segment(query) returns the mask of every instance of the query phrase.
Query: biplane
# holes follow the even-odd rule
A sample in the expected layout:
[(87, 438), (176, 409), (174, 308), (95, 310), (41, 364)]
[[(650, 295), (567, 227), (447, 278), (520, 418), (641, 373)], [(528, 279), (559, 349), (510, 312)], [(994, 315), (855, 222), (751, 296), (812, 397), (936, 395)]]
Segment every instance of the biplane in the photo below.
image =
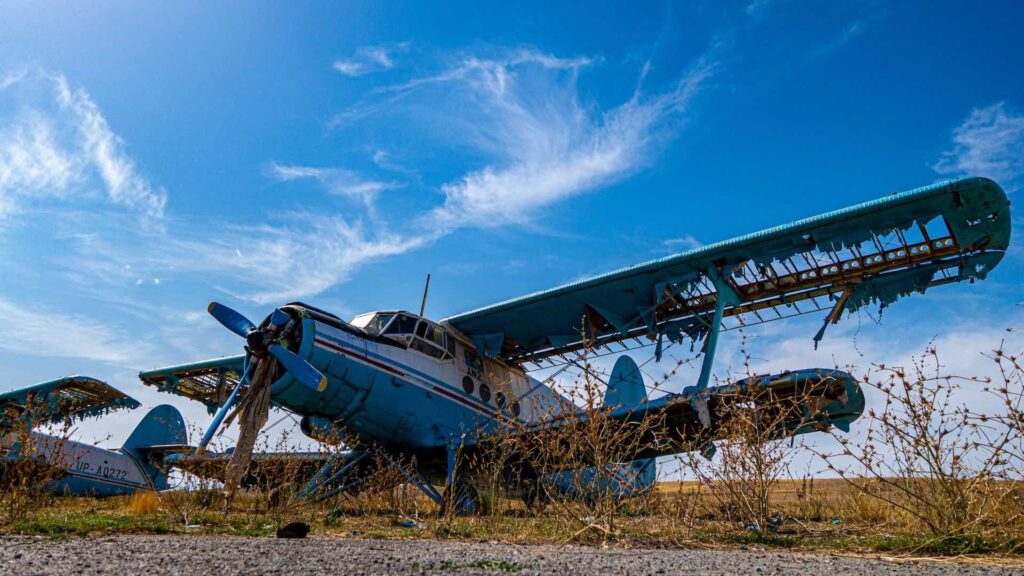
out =
[[(626, 497), (652, 485), (654, 457), (695, 450), (712, 454), (724, 414), (737, 390), (758, 389), (803, 400), (785, 425), (791, 434), (849, 428), (864, 410), (864, 393), (850, 374), (830, 369), (799, 369), (716, 386), (709, 385), (720, 332), (819, 312), (823, 327), (812, 337), (816, 345), (829, 325), (868, 305), (888, 306), (900, 298), (949, 283), (983, 280), (1002, 259), (1011, 237), (1008, 197), (997, 183), (984, 178), (964, 178), (904, 192), (491, 305), (436, 321), (400, 309), (367, 313), (347, 321), (300, 301), (278, 307), (258, 325), (222, 304), (212, 303), (207, 311), (224, 326), (245, 340), (244, 354), (142, 372), (142, 383), (204, 403), (216, 415), (199, 447), (204, 448), (229, 414), (245, 413), (233, 464), (244, 471), (254, 435), (265, 422), (270, 405), (300, 415), (302, 432), (317, 440), (343, 437), (358, 446), (375, 445), (395, 457), (414, 457), (417, 467), (406, 476), (438, 503), (470, 510), (476, 503), (473, 479), (457, 472), (459, 454), (480, 444), (487, 435), (509, 423), (524, 433), (560, 426), (580, 415), (581, 408), (529, 374), (539, 369), (581, 364), (583, 357), (619, 354), (605, 400), (610, 417), (625, 422), (653, 414), (662, 418), (660, 441), (639, 450), (623, 463), (616, 492)], [(642, 375), (628, 353), (650, 345), (657, 360), (668, 347), (688, 341), (696, 343), (704, 356), (696, 381), (679, 392), (648, 399)], [(367, 472), (368, 452), (353, 448), (324, 465), (303, 490), (331, 494), (356, 487)], [(523, 467), (508, 474), (530, 477)]]
[(167, 468), (163, 461), (167, 448), (186, 444), (186, 428), (180, 413), (170, 405), (157, 406), (147, 413), (120, 449), (111, 450), (69, 439), (71, 426), (82, 419), (102, 416), (114, 411), (138, 409), (139, 402), (108, 384), (97, 379), (81, 376), (70, 376), (0, 394), (0, 475), (4, 481), (14, 480), (14, 474), (25, 473), (30, 464), (37, 479), (45, 483), (44, 488), (58, 494), (104, 496), (128, 494), (138, 490), (162, 490), (167, 488)]

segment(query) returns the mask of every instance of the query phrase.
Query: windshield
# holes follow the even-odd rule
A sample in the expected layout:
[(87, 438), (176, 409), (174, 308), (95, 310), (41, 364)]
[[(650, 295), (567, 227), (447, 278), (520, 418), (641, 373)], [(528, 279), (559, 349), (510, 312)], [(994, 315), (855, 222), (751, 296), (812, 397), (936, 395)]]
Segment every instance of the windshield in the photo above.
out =
[(362, 328), (367, 332), (378, 336), (394, 315), (393, 313), (372, 313), (358, 316), (352, 320), (351, 325)]

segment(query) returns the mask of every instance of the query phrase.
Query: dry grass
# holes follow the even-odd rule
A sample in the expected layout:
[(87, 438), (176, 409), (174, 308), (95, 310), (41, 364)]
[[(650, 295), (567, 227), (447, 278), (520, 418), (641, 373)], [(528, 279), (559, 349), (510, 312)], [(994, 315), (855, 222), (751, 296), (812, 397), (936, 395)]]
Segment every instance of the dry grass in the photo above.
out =
[(157, 493), (150, 491), (139, 491), (129, 497), (125, 507), (125, 511), (131, 514), (138, 515), (150, 515), (155, 514), (160, 511), (161, 502), (160, 497)]
[[(187, 477), (172, 491), (106, 499), (58, 498), (0, 526), (4, 529), (55, 535), (125, 532), (267, 535), (284, 523), (299, 520), (309, 523), (316, 533), (344, 537), (485, 539), (517, 543), (612, 543), (622, 546), (711, 546), (744, 544), (853, 552), (880, 552), (923, 555), (1002, 554), (1018, 558), (1024, 550), (1024, 453), (1021, 448), (1024, 372), (1016, 356), (997, 350), (990, 356), (998, 368), (999, 380), (985, 382), (946, 375), (931, 350), (932, 371), (877, 368), (863, 379), (868, 389), (888, 400), (885, 411), (866, 414), (844, 444), (845, 467), (831, 454), (818, 454), (818, 462), (840, 470), (864, 470), (865, 477), (791, 478), (788, 464), (795, 453), (809, 448), (756, 427), (793, 406), (760, 396), (756, 407), (750, 398), (734, 403), (743, 414), (715, 414), (739, 424), (712, 462), (682, 459), (697, 481), (663, 483), (642, 498), (620, 499), (598, 489), (603, 472), (657, 437), (660, 423), (643, 421), (630, 428), (619, 425), (600, 410), (600, 380), (581, 357), (580, 402), (592, 415), (545, 434), (521, 435), (514, 427), (492, 436), (489, 448), (478, 448), (463, 468), (487, 503), (480, 515), (460, 516), (442, 509), (405, 481), (383, 453), (375, 453), (374, 463), (357, 489), (314, 504), (294, 497), (306, 477), (295, 469), (253, 470), (263, 488), (241, 490), (229, 505), (214, 483)], [(543, 475), (591, 467), (592, 478), (578, 478), (571, 492), (588, 495), (584, 498), (547, 493), (548, 505), (528, 507), (508, 490), (509, 483), (533, 481), (544, 490)], [(1001, 403), (985, 415), (950, 401), (949, 385), (963, 381), (978, 382)], [(954, 436), (950, 430), (971, 430), (971, 436)], [(877, 450), (879, 442), (888, 442), (890, 451)]]

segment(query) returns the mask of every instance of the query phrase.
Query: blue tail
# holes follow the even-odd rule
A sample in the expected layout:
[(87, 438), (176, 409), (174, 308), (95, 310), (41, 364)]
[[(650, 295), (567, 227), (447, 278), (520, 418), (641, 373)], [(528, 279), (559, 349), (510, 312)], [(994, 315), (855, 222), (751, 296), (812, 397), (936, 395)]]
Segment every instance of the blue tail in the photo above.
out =
[(604, 400), (604, 406), (612, 408), (621, 407), (633, 407), (643, 402), (646, 396), (646, 392), (641, 371), (634, 361), (628, 356), (624, 355), (619, 358), (615, 364), (608, 382)]
[(174, 406), (164, 404), (153, 408), (140, 422), (121, 448), (121, 452), (133, 457), (151, 480), (154, 489), (162, 490), (167, 488), (167, 468), (154, 461), (155, 451), (151, 448), (172, 445), (183, 445), (187, 443), (187, 432), (184, 421), (180, 413)]
[[(611, 494), (618, 498), (628, 498), (637, 496), (650, 490), (656, 480), (656, 462), (654, 458), (648, 458), (625, 463), (609, 465), (605, 474), (599, 475), (594, 467), (548, 474), (542, 480), (546, 487), (566, 496), (577, 498), (592, 498), (600, 493)], [(604, 399), (604, 406), (611, 410), (636, 407), (642, 404), (646, 397), (646, 390), (640, 369), (630, 357), (624, 355), (619, 358), (612, 371)]]
[[(647, 394), (641, 370), (629, 356), (625, 355), (619, 357), (614, 366), (609, 379), (604, 401), (605, 407), (635, 407), (644, 402)], [(634, 494), (646, 491), (654, 485), (656, 478), (656, 463), (654, 458), (632, 461), (629, 466), (631, 470), (624, 475), (632, 486), (630, 492)]]

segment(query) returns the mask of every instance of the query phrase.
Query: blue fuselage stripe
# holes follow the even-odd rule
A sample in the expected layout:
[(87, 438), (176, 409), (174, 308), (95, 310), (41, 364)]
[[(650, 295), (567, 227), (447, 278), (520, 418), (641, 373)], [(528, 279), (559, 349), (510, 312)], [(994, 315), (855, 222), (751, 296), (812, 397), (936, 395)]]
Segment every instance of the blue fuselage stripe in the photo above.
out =
[(379, 354), (355, 347), (348, 343), (318, 332), (316, 338), (321, 339), (334, 346), (345, 349), (343, 353), (351, 350), (352, 355), (364, 356), (394, 371), (401, 372), (403, 377), (408, 378), (412, 376), (424, 381), (425, 385), (434, 387), (437, 392), (490, 417), (494, 418), (497, 412), (487, 404), (483, 404), (474, 397), (465, 395), (463, 391), (434, 377)]
[[(443, 396), (453, 396), (463, 404), (487, 416), (496, 417), (496, 411), (485, 404), (481, 404), (473, 397), (468, 397), (463, 394), (462, 390), (415, 369), (378, 354), (355, 347), (348, 343), (318, 332), (315, 338), (329, 340), (328, 343), (343, 349), (342, 353), (355, 357), (364, 356), (374, 361), (374, 364), (381, 364), (395, 372), (400, 372), (402, 377), (412, 380), (411, 376), (423, 380), (423, 384), (439, 388), (436, 392), (445, 393)], [(379, 365), (373, 368), (380, 369)]]
[(70, 469), (63, 469), (68, 476), (76, 477), (87, 480), (119, 486), (140, 489), (147, 489), (150, 487), (145, 484), (138, 484), (133, 482), (121, 481), (105, 477)]

